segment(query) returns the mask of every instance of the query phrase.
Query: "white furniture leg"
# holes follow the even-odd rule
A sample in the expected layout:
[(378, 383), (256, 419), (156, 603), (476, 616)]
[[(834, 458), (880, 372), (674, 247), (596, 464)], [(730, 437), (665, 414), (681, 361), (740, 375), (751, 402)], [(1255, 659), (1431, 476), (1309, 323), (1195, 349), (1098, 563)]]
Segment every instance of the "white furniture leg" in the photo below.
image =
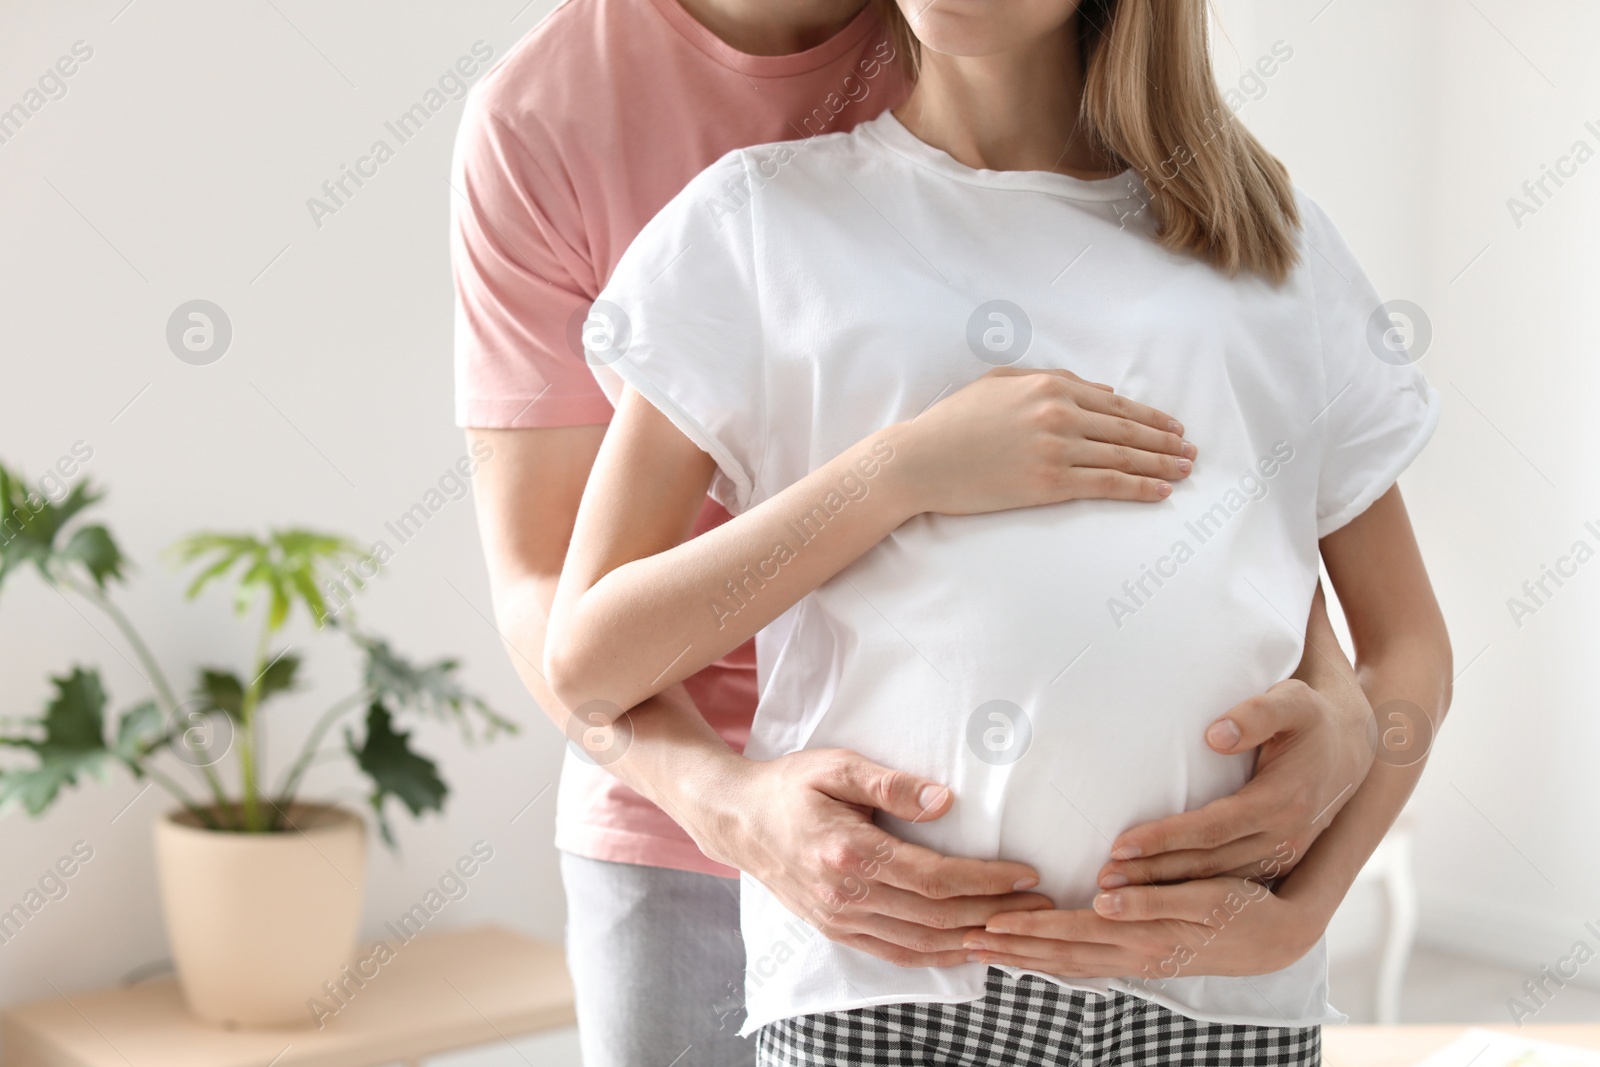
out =
[(1380, 1025), (1397, 1025), (1400, 1021), (1401, 991), (1405, 972), (1415, 939), (1418, 907), (1412, 860), (1412, 843), (1408, 828), (1397, 827), (1384, 844), (1386, 869), (1383, 875), (1387, 890), (1389, 915), (1387, 935), (1382, 953), (1376, 990), (1376, 1022)]

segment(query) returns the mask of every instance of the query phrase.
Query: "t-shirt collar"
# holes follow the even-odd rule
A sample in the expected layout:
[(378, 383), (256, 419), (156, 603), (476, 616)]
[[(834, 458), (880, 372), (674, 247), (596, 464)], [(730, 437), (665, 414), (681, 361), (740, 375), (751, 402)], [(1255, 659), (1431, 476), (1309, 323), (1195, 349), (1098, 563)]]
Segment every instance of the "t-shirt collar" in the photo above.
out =
[(809, 49), (787, 55), (761, 56), (744, 53), (727, 44), (690, 15), (677, 0), (650, 0), (653, 5), (681, 36), (697, 49), (721, 65), (751, 77), (776, 78), (804, 74), (827, 66), (855, 50), (874, 31), (884, 33), (882, 25), (870, 2), (844, 27), (827, 40)]
[(858, 128), (858, 133), (872, 138), (892, 151), (925, 168), (962, 182), (994, 188), (1040, 192), (1073, 200), (1092, 201), (1114, 201), (1136, 197), (1147, 198), (1141, 179), (1131, 168), (1111, 177), (1088, 180), (1048, 171), (1005, 171), (971, 168), (917, 137), (889, 110)]

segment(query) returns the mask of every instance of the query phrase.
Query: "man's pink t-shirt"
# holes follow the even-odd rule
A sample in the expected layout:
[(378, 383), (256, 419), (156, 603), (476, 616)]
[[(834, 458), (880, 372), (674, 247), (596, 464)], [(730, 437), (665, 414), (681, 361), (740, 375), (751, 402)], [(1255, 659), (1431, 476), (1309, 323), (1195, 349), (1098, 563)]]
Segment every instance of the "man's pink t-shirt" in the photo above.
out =
[[(739, 53), (705, 29), (672, 0), (568, 0), (546, 17), (471, 91), (456, 144), (452, 201), (452, 257), (457, 303), (455, 335), (456, 417), (461, 426), (484, 428), (532, 428), (605, 424), (613, 411), (582, 356), (581, 323), (626, 248), (647, 222), (698, 173), (733, 149), (848, 130), (902, 101), (907, 86), (883, 27), (869, 6), (827, 42), (796, 55), (756, 56)], [(599, 767), (568, 755), (558, 796), (556, 846), (568, 852), (597, 859), (735, 876), (736, 872), (705, 857), (675, 821)], [(684, 683), (708, 721), (731, 747), (743, 751), (757, 700), (753, 643), (747, 643)], [(697, 522), (696, 534), (728, 520), (728, 513), (708, 499)]]

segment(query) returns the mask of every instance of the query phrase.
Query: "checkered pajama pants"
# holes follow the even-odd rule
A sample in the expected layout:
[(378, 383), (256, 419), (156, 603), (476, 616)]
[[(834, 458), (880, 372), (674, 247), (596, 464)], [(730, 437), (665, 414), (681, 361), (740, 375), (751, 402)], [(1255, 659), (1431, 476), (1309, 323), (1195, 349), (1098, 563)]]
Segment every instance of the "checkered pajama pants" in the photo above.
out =
[(758, 1031), (758, 1067), (832, 1067), (850, 1064), (877, 1067), (1198, 1067), (1318, 1067), (1321, 1063), (1320, 1028), (1275, 1028), (1196, 1021), (1139, 998), (1113, 992), (1109, 997), (1068, 989), (1034, 976), (1013, 977), (990, 967), (983, 1000), (958, 1004), (908, 1003), (805, 1016), (769, 1024)]

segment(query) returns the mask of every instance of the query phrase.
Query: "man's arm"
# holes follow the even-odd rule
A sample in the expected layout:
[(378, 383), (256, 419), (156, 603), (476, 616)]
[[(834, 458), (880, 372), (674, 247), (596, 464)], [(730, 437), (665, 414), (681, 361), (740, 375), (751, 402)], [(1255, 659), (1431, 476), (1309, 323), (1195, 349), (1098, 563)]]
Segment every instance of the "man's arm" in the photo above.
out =
[[(851, 752), (811, 751), (760, 764), (729, 750), (679, 685), (639, 705), (616, 728), (607, 769), (671, 815), (710, 857), (756, 876), (798, 914), (805, 915), (829, 937), (903, 965), (946, 965), (964, 960), (959, 929), (979, 926), (997, 910), (1049, 906), (1045, 898), (1018, 891), (1038, 884), (1033, 870), (1021, 864), (948, 858), (892, 838), (871, 821), (871, 809), (879, 808), (904, 819), (937, 818), (950, 808), (951, 793), (936, 783), (878, 766)], [(573, 737), (570, 711), (554, 696), (540, 667), (551, 604), (581, 497), (606, 427), (467, 431), (470, 440), (489, 443), (494, 457), (475, 476), (475, 498), (498, 626), (520, 678), (554, 725)]]

